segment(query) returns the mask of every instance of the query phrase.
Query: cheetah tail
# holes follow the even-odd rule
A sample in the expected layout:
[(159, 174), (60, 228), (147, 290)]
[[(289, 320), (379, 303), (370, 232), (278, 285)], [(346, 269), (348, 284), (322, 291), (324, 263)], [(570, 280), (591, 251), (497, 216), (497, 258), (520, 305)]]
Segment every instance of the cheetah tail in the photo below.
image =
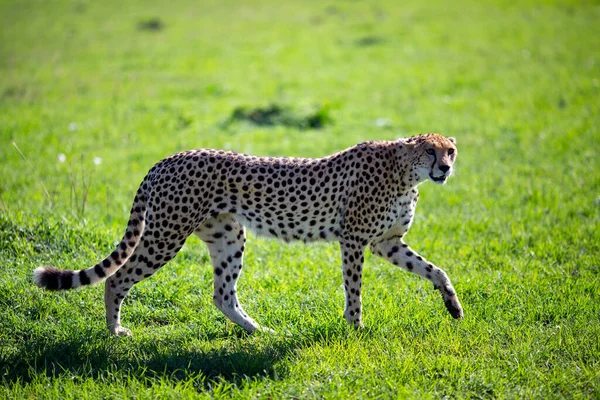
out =
[(34, 281), (37, 286), (50, 290), (65, 290), (98, 283), (106, 279), (116, 272), (129, 258), (133, 253), (140, 241), (145, 227), (146, 203), (146, 198), (141, 192), (140, 188), (134, 200), (126, 232), (120, 243), (114, 251), (102, 261), (90, 268), (75, 271), (69, 270), (62, 270), (51, 267), (40, 267), (36, 268), (33, 274)]

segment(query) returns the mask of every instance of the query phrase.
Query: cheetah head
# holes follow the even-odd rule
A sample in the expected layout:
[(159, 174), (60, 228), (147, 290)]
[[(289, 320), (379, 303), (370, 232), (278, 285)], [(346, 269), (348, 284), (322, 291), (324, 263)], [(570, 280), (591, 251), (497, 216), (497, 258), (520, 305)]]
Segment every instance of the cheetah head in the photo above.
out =
[(457, 155), (456, 140), (452, 137), (448, 138), (438, 134), (425, 134), (412, 137), (403, 141), (403, 146), (408, 149), (410, 155), (413, 161), (413, 170), (418, 181), (422, 182), (429, 179), (438, 184), (444, 184), (453, 171), (453, 165)]

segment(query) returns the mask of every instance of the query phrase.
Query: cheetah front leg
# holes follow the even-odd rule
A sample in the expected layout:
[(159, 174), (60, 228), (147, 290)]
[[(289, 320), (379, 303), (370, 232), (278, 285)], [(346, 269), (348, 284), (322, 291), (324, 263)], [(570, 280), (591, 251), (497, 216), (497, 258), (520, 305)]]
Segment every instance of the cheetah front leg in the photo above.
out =
[(341, 242), (340, 245), (342, 256), (342, 269), (345, 293), (345, 309), (344, 316), (349, 324), (356, 328), (364, 328), (362, 321), (362, 299), (361, 295), (362, 279), (362, 270), (364, 259), (364, 246), (354, 242)]
[(401, 240), (395, 239), (384, 239), (372, 243), (370, 247), (373, 253), (387, 260), (393, 264), (401, 267), (410, 272), (415, 273), (427, 279), (433, 283), (435, 289), (439, 290), (442, 295), (446, 307), (454, 319), (463, 318), (463, 311), (457, 295), (450, 280), (445, 272), (419, 255)]
[(208, 220), (194, 233), (207, 244), (213, 266), (214, 288), (213, 303), (229, 319), (250, 333), (260, 328), (254, 320), (246, 314), (238, 300), (236, 289), (236, 283), (241, 273), (244, 248), (246, 239), (245, 230), (231, 215), (222, 215)]

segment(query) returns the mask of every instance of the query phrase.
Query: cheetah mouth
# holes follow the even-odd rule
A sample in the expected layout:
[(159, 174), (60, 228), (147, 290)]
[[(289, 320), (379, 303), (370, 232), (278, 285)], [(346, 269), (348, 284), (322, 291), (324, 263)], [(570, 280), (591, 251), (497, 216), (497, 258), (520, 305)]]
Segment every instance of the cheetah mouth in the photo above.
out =
[(439, 183), (443, 183), (446, 181), (447, 177), (448, 176), (444, 175), (437, 177), (433, 176), (432, 172), (431, 174), (430, 172), (429, 176), (434, 182)]

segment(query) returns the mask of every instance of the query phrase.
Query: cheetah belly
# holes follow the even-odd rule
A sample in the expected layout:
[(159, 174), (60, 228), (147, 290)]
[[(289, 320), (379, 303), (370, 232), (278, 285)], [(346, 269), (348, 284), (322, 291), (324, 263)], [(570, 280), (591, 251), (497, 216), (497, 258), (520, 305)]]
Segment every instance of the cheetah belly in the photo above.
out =
[(235, 214), (235, 219), (241, 224), (259, 236), (271, 237), (286, 241), (300, 240), (305, 242), (320, 241), (328, 241), (339, 240), (341, 222), (341, 218), (335, 215), (314, 215), (314, 212), (309, 214), (288, 215), (284, 214), (273, 215), (273, 214), (264, 215), (255, 211), (244, 211)]

